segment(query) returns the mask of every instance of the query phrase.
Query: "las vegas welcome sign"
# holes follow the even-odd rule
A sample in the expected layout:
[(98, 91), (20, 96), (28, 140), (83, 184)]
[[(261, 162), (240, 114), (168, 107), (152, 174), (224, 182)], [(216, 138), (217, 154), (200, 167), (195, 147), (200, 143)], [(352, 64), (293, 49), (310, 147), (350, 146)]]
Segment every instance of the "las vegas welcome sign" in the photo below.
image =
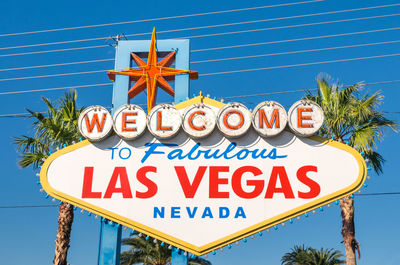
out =
[(79, 126), (82, 134), (88, 139), (67, 147), (54, 153), (45, 161), (41, 171), (41, 182), (46, 192), (52, 196), (194, 254), (201, 255), (290, 219), (354, 192), (363, 184), (366, 173), (366, 166), (360, 154), (352, 148), (342, 143), (313, 135), (323, 123), (323, 113), (318, 105), (309, 101), (298, 101), (287, 111), (277, 102), (262, 102), (251, 112), (241, 103), (226, 104), (202, 96), (198, 96), (174, 106), (166, 104), (157, 105), (147, 114), (137, 105), (126, 105), (115, 111), (113, 116), (102, 106), (89, 107), (80, 115)]

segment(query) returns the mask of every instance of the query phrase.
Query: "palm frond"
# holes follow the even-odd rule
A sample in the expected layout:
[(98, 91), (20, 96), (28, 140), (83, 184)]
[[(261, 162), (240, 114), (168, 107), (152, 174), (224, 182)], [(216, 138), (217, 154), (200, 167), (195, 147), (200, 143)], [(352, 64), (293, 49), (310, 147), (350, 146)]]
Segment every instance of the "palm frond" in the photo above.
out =
[[(360, 92), (363, 88), (363, 84), (359, 83), (341, 89), (337, 84), (333, 84), (329, 82), (329, 78), (323, 77), (317, 80), (318, 86), (318, 90), (316, 96), (308, 91), (305, 97), (314, 101), (322, 107), (325, 116), (324, 123), (319, 132), (320, 135), (330, 138), (341, 139), (349, 139), (351, 145), (360, 151), (371, 153), (376, 148), (377, 142), (383, 140), (385, 129), (389, 128), (397, 132), (398, 125), (395, 121), (387, 119), (379, 109), (383, 102), (384, 97), (379, 90), (371, 95), (365, 94), (361, 97)], [(382, 169), (383, 158), (380, 156), (374, 160), (373, 169), (380, 173)]]
[(383, 157), (377, 152), (373, 150), (368, 150), (364, 152), (364, 155), (365, 159), (372, 168), (377, 174), (381, 174), (383, 171), (383, 164), (385, 161)]
[(82, 109), (77, 109), (76, 104), (77, 94), (73, 91), (71, 92), (66, 92), (63, 98), (54, 104), (48, 99), (43, 97), (42, 99), (47, 108), (46, 114), (45, 114), (27, 109), (32, 119), (33, 117), (32, 127), (34, 136), (29, 136), (23, 135), (19, 137), (15, 137), (13, 140), (17, 147), (17, 151), (22, 155), (18, 163), (20, 166), (25, 167), (31, 165), (37, 167), (42, 164), (44, 158), (55, 149), (70, 144), (74, 141), (78, 141), (81, 136), (78, 129), (78, 125), (77, 121)]

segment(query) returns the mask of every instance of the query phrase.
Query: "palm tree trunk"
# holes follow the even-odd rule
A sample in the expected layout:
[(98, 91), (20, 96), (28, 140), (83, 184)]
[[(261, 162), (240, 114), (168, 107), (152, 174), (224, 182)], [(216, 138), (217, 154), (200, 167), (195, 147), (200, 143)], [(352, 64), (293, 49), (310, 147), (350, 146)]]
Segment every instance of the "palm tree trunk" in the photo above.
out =
[(72, 225), (74, 214), (72, 206), (68, 204), (63, 202), (59, 207), (58, 228), (57, 233), (57, 237), (55, 241), (55, 256), (53, 261), (54, 265), (67, 265), (67, 253), (70, 246), (70, 237)]
[(357, 242), (355, 239), (354, 211), (354, 199), (349, 196), (341, 199), (340, 202), (342, 221), (342, 232), (343, 240), (345, 248), (346, 256), (346, 265), (356, 265), (356, 257), (355, 253)]

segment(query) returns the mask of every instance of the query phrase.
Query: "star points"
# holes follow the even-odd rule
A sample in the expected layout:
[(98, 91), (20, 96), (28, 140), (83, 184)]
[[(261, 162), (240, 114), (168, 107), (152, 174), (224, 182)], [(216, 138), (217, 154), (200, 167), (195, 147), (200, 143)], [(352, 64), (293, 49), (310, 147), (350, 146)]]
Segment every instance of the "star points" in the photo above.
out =
[(127, 70), (118, 70), (110, 71), (107, 73), (110, 79), (114, 81), (116, 75), (125, 75), (130, 76), (130, 81), (135, 81), (135, 83), (128, 92), (129, 98), (132, 98), (147, 89), (147, 98), (148, 112), (152, 109), (156, 103), (157, 93), (157, 88), (159, 87), (165, 91), (165, 92), (174, 97), (175, 93), (173, 89), (168, 82), (175, 80), (175, 76), (181, 74), (189, 74), (189, 79), (198, 79), (198, 71), (183, 70), (170, 67), (175, 60), (176, 52), (174, 51), (170, 53), (159, 62), (158, 59), (156, 45), (156, 33), (155, 28), (153, 30), (149, 52), (147, 62), (143, 60), (137, 55), (135, 53), (131, 53), (131, 57), (139, 67)]

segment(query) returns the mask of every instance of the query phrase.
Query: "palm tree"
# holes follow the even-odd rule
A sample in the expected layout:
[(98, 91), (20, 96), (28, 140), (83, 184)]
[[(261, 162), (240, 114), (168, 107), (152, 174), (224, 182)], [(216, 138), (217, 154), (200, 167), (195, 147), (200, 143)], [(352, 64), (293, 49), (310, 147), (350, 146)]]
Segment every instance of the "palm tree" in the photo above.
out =
[[(75, 91), (71, 92), (66, 92), (64, 97), (57, 102), (57, 106), (55, 106), (46, 98), (41, 98), (47, 107), (47, 113), (43, 114), (39, 112), (28, 110), (30, 118), (34, 119), (32, 124), (32, 128), (34, 132), (34, 136), (28, 136), (24, 135), (14, 138), (14, 141), (17, 145), (17, 149), (21, 156), (17, 164), (24, 168), (33, 165), (34, 168), (40, 168), (44, 161), (49, 155), (53, 151), (78, 141), (81, 136), (78, 129), (78, 117), (83, 108), (79, 109), (76, 106), (77, 93)], [(66, 203), (61, 203), (59, 207), (58, 227), (55, 245), (55, 256), (53, 261), (55, 265), (67, 265), (67, 253), (69, 248), (71, 228), (74, 215), (72, 206)]]
[[(135, 264), (152, 265), (171, 265), (171, 254), (172, 250), (165, 244), (154, 240), (147, 240), (135, 232), (133, 237), (123, 239), (122, 244), (126, 246), (130, 246), (130, 249), (121, 253), (120, 262), (121, 265), (131, 265)], [(212, 263), (200, 257), (194, 257), (188, 256), (188, 265), (210, 265)]]
[(300, 246), (296, 245), (295, 247), (290, 250), (292, 251), (287, 253), (282, 257), (281, 261), (283, 265), (300, 265), (307, 264), (308, 261), (310, 248), (306, 248), (304, 245)]
[[(375, 151), (377, 141), (382, 141), (384, 134), (383, 128), (390, 128), (396, 131), (397, 124), (393, 121), (386, 118), (379, 107), (383, 102), (383, 95), (378, 91), (371, 95), (360, 95), (360, 91), (363, 87), (362, 83), (340, 89), (338, 84), (332, 84), (325, 78), (318, 78), (318, 91), (316, 97), (309, 92), (305, 97), (319, 104), (323, 110), (325, 118), (324, 124), (320, 130), (320, 134), (326, 137), (334, 139), (341, 142), (345, 142), (363, 154), (365, 159), (374, 170), (378, 174), (382, 172), (382, 167), (384, 160), (382, 156)], [(359, 245), (355, 238), (354, 213), (354, 201), (353, 196), (348, 196), (341, 199), (340, 202), (342, 221), (342, 233), (346, 254), (347, 265), (356, 265), (356, 260), (355, 250), (359, 250)]]
[(312, 265), (334, 265), (345, 264), (345, 261), (341, 259), (343, 255), (340, 251), (332, 249), (325, 249), (321, 248), (320, 250), (312, 249), (311, 248), (309, 259), (309, 264)]
[(289, 252), (284, 255), (281, 260), (281, 265), (336, 265), (345, 264), (344, 260), (340, 260), (343, 256), (339, 251), (331, 249), (322, 249), (318, 250), (308, 247), (307, 248), (303, 246), (296, 246)]

